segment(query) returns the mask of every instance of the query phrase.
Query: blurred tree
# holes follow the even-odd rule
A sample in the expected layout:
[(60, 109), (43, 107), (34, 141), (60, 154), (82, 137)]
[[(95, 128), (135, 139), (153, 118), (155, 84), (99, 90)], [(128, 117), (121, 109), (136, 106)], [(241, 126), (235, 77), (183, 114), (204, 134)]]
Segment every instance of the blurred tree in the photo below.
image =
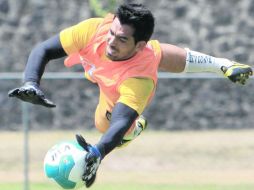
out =
[(89, 0), (89, 4), (91, 12), (91, 15), (94, 16), (98, 16), (102, 17), (109, 12), (113, 12), (117, 4), (117, 0), (107, 0), (103, 1), (95, 0)]
[(98, 0), (89, 0), (89, 5), (91, 13), (91, 16), (98, 16), (102, 17), (106, 15), (109, 12), (114, 12), (115, 9), (118, 4), (125, 3), (131, 3), (135, 1), (131, 0), (106, 0), (102, 1)]

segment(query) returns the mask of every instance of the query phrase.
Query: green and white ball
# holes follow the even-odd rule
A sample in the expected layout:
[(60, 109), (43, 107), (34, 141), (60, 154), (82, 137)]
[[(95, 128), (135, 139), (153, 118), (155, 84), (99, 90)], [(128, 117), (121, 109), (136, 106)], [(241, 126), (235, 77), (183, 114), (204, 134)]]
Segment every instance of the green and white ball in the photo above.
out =
[(84, 171), (85, 157), (87, 153), (76, 141), (65, 141), (57, 144), (48, 150), (44, 159), (44, 169), (45, 175), (49, 178), (53, 180), (57, 183), (64, 189), (73, 189), (80, 188), (84, 183), (82, 180), (82, 175)]

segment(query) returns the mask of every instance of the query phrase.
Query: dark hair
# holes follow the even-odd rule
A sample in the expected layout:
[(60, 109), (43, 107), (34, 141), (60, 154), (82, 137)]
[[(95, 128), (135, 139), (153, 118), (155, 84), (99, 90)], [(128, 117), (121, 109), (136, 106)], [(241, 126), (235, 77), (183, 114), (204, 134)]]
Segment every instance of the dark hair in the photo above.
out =
[(126, 24), (132, 26), (134, 30), (134, 34), (133, 35), (135, 42), (136, 43), (140, 41), (149, 41), (153, 33), (154, 27), (154, 19), (153, 15), (150, 10), (145, 7), (145, 6), (141, 4), (137, 4), (131, 3), (129, 4), (123, 4), (118, 7), (115, 14), (116, 16), (119, 20), (121, 24)]

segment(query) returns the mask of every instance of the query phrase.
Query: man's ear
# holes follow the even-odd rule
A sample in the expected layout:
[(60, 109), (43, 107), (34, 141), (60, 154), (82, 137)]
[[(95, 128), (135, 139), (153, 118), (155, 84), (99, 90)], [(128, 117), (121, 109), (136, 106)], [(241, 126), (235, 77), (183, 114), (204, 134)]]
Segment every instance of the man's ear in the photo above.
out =
[(136, 51), (142, 51), (145, 47), (147, 43), (146, 41), (139, 41), (138, 43), (137, 41), (136, 47)]

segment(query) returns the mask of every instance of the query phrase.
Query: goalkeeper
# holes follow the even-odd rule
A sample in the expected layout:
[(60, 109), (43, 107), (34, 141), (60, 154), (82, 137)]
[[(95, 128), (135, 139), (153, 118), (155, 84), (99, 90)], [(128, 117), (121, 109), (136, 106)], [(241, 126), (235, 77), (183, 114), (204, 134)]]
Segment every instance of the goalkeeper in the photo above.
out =
[(91, 186), (95, 179), (97, 170), (102, 159), (116, 147), (125, 145), (129, 142), (137, 137), (146, 127), (147, 121), (141, 114), (151, 101), (155, 92), (157, 83), (157, 74), (158, 70), (176, 73), (187, 72), (211, 72), (223, 75), (234, 83), (245, 84), (247, 79), (252, 75), (252, 70), (250, 66), (234, 62), (224, 58), (217, 58), (198, 52), (150, 39), (154, 29), (154, 18), (150, 10), (140, 4), (122, 4), (117, 9), (115, 14), (109, 14), (104, 18), (91, 18), (79, 23), (64, 30), (47, 40), (41, 43), (34, 48), (30, 54), (25, 68), (24, 83), (21, 87), (14, 89), (9, 92), (9, 96), (18, 98), (24, 101), (48, 107), (55, 107), (55, 104), (47, 98), (40, 87), (40, 82), (46, 65), (50, 60), (68, 56), (65, 60), (65, 66), (70, 67), (76, 64), (81, 64), (84, 68), (86, 78), (92, 82), (98, 84), (100, 91), (99, 103), (95, 112), (95, 125), (100, 132), (104, 133), (99, 142), (95, 145), (89, 145), (81, 135), (76, 136), (77, 140), (88, 152), (86, 159), (86, 168), (84, 172), (83, 179), (87, 187)]

